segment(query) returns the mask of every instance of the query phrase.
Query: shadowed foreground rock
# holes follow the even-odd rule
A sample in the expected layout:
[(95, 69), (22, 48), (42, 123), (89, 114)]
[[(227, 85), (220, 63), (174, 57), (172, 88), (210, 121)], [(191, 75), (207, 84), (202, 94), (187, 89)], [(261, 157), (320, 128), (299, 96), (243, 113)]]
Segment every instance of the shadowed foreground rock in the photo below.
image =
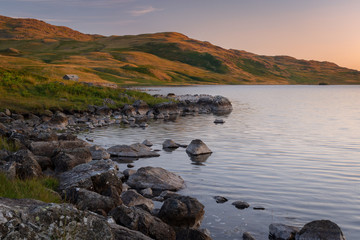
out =
[(332, 222), (328, 220), (317, 220), (306, 224), (300, 231), (296, 236), (295, 240), (319, 240), (317, 239), (324, 240), (345, 240), (345, 237), (342, 232), (340, 228), (337, 224)]
[(199, 227), (201, 223), (203, 216), (205, 212), (204, 207), (197, 199), (187, 196), (179, 196), (173, 197), (165, 200), (162, 206), (158, 215), (162, 220), (172, 226), (180, 227), (195, 228)]
[(47, 239), (63, 239), (86, 240), (92, 239), (113, 240), (125, 240), (136, 239), (151, 240), (147, 236), (118, 225), (108, 223), (105, 218), (93, 213), (86, 211), (81, 211), (69, 204), (47, 204), (40, 201), (25, 199), (14, 199), (0, 198), (0, 239), (30, 239), (34, 240)]
[(168, 190), (176, 191), (179, 190), (185, 186), (184, 181), (181, 177), (160, 167), (142, 167), (134, 174), (130, 176), (127, 182), (128, 185), (133, 188), (140, 189), (150, 188), (153, 190), (161, 191)]

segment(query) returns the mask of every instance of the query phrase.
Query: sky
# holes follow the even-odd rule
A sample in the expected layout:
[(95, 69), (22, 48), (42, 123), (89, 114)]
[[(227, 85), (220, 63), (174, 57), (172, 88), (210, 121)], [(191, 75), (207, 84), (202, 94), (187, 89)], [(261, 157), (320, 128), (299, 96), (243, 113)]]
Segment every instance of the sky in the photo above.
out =
[(176, 0), (31, 0), (0, 0), (0, 15), (19, 18), (36, 18), (55, 25), (67, 26), (84, 33), (107, 35), (129, 35), (160, 32), (179, 32), (198, 40), (206, 41), (224, 48), (243, 50), (262, 55), (287, 55), (307, 60), (330, 61), (344, 67), (360, 70), (360, 0)]

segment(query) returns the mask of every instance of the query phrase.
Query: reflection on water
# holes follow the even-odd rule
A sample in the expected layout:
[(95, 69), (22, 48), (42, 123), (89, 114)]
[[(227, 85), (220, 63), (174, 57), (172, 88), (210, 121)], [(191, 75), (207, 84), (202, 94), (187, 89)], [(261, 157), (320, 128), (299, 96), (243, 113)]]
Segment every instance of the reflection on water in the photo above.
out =
[[(209, 229), (214, 239), (241, 239), (243, 231), (250, 231), (258, 239), (268, 239), (268, 224), (276, 222), (299, 226), (316, 219), (329, 219), (340, 225), (347, 239), (357, 239), (360, 234), (360, 113), (360, 86), (205, 86), (201, 87), (161, 88), (157, 93), (194, 94), (202, 93), (227, 96), (233, 103), (234, 111), (229, 115), (220, 117), (225, 120), (225, 124), (214, 124), (214, 120), (219, 117), (211, 115), (187, 116), (171, 121), (158, 120), (150, 122), (148, 128), (122, 128), (115, 126), (96, 130), (83, 136), (94, 139), (94, 143), (106, 147), (121, 144), (132, 144), (147, 139), (154, 143), (153, 149), (162, 149), (162, 142), (166, 139), (171, 139), (180, 144), (188, 144), (194, 139), (201, 138), (214, 153), (210, 156), (206, 156), (202, 159), (191, 159), (182, 147), (172, 152), (160, 151), (160, 157), (133, 161), (135, 168), (146, 166), (162, 167), (179, 174), (185, 179), (187, 187), (181, 193), (197, 197), (205, 206), (205, 215), (202, 226)], [(237, 210), (231, 203), (237, 200), (247, 201), (251, 207), (244, 210)], [(217, 195), (224, 196), (230, 200), (220, 205), (212, 198)], [(253, 206), (265, 207), (264, 211), (254, 211)], [(126, 169), (126, 163), (118, 163), (122, 169)]]

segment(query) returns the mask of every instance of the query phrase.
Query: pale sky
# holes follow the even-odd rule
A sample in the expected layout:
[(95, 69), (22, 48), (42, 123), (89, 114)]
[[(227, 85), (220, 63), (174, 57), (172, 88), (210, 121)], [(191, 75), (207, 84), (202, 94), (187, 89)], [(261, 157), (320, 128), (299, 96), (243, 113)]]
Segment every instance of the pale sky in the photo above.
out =
[(32, 18), (40, 19), (52, 24), (66, 26), (85, 33), (108, 35), (123, 35), (161, 32), (170, 31), (179, 32), (196, 39), (210, 42), (223, 48), (243, 50), (262, 55), (289, 55), (300, 59), (326, 61), (331, 61), (341, 66), (360, 70), (360, 0), (190, 0), (63, 0), (0, 0), (0, 14), (11, 17)]

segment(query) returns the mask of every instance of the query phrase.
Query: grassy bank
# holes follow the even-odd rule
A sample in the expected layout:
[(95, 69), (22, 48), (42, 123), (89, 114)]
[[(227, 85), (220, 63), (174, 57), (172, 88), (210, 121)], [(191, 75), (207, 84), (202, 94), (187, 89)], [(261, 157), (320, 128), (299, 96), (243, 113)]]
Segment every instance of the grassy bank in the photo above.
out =
[(142, 100), (146, 102), (151, 106), (168, 100), (157, 98), (146, 93), (120, 88), (112, 88), (97, 86), (90, 86), (82, 83), (67, 81), (56, 81), (47, 76), (35, 74), (36, 72), (29, 70), (4, 69), (0, 68), (0, 105), (2, 109), (8, 108), (12, 111), (23, 113), (29, 112), (36, 113), (40, 113), (47, 109), (56, 110), (86, 110), (89, 105), (104, 105), (104, 99), (111, 99), (111, 104), (106, 104), (112, 108), (122, 107), (125, 104), (131, 104), (137, 100)]
[(24, 180), (16, 179), (11, 180), (7, 178), (5, 174), (0, 174), (0, 196), (3, 197), (15, 199), (24, 199), (24, 198), (40, 200), (44, 202), (51, 203), (51, 202), (56, 203), (60, 203), (61, 199), (59, 195), (53, 192), (57, 188), (59, 183), (56, 179), (48, 177), (33, 179)]

